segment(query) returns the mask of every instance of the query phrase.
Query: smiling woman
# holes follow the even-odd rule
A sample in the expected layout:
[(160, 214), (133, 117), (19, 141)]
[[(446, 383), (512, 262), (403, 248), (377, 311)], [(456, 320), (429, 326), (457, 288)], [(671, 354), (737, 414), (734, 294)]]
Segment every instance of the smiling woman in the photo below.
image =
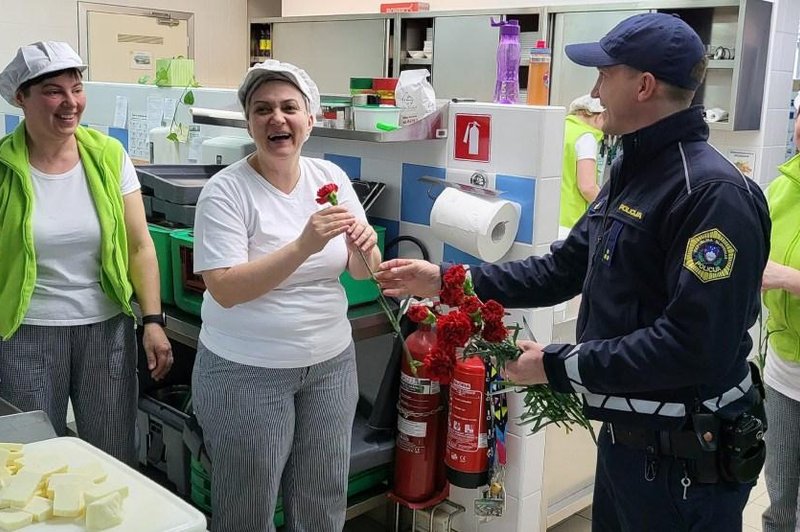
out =
[[(148, 232), (136, 172), (122, 145), (114, 139), (79, 125), (86, 103), (81, 75), (87, 66), (66, 43), (48, 41), (21, 47), (0, 75), (0, 95), (11, 104), (22, 109), (25, 119), (12, 133), (0, 139), (0, 280), (0, 337), (0, 396), (24, 410), (45, 410), (59, 435), (65, 435), (67, 402), (72, 398), (80, 437), (120, 459), (135, 465), (135, 420), (137, 404), (136, 344), (130, 299), (134, 292), (145, 315), (160, 316), (159, 279), (153, 244)], [(152, 376), (159, 380), (169, 371), (172, 361), (171, 347), (160, 324), (144, 325), (143, 342)]]
[[(347, 314), (348, 303), (339, 276), (346, 270), (355, 278), (366, 278), (380, 261), (376, 233), (369, 225), (348, 177), (334, 163), (299, 155), (312, 127), (320, 101), (318, 88), (305, 71), (289, 64), (271, 60), (250, 68), (237, 93), (257, 148), (254, 154), (223, 169), (206, 184), (198, 201), (195, 222), (194, 266), (207, 285), (202, 308), (202, 324), (192, 382), (194, 406), (212, 462), (214, 530), (274, 530), (273, 516), (280, 485), (289, 529), (339, 531), (344, 525), (351, 431), (358, 396), (354, 349)], [(338, 206), (319, 205), (316, 200), (317, 189), (329, 183), (338, 187)]]

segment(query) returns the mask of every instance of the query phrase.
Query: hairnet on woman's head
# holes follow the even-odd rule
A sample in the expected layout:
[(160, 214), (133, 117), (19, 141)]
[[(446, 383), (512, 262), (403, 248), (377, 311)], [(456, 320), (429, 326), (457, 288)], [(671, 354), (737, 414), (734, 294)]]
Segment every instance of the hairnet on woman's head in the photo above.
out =
[(0, 74), (0, 96), (13, 106), (20, 107), (16, 100), (16, 94), (20, 86), (26, 82), (48, 73), (71, 69), (76, 69), (82, 72), (88, 67), (70, 45), (64, 42), (52, 41), (40, 41), (19, 48), (15, 56)]
[(267, 81), (278, 80), (289, 82), (297, 88), (302, 93), (308, 104), (308, 110), (312, 117), (316, 115), (320, 107), (320, 95), (317, 85), (305, 71), (291, 64), (270, 59), (250, 67), (237, 92), (239, 101), (247, 116), (250, 98), (257, 88)]
[(584, 111), (593, 114), (602, 113), (605, 109), (598, 98), (594, 98), (588, 94), (575, 98), (570, 104), (568, 110), (568, 114), (573, 114), (579, 111)]

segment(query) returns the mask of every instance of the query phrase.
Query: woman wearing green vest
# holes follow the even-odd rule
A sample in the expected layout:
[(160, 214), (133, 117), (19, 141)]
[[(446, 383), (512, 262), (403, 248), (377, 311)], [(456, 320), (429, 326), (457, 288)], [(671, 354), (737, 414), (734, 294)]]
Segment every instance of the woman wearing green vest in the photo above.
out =
[(564, 153), (563, 160), (559, 225), (559, 238), (565, 238), (569, 231), (586, 211), (589, 205), (596, 197), (599, 192), (597, 181), (597, 168), (598, 146), (603, 137), (604, 109), (599, 100), (587, 94), (574, 100), (569, 107), (565, 125)]
[[(768, 309), (767, 329), (769, 342), (764, 373), (767, 398), (765, 402), (769, 428), (766, 438), (767, 452), (765, 475), (770, 504), (763, 516), (763, 531), (768, 532), (792, 532), (796, 530), (800, 487), (800, 153), (778, 167), (780, 175), (770, 184), (767, 193), (772, 223), (770, 259), (763, 276), (764, 303)], [(796, 119), (794, 126), (794, 143), (800, 149), (800, 119)], [(796, 115), (800, 106), (800, 93), (794, 101)]]
[(86, 101), (81, 75), (87, 66), (67, 43), (48, 41), (21, 47), (14, 58), (0, 74), (0, 96), (23, 112), (24, 120), (0, 141), (0, 354), (0, 396), (25, 411), (45, 410), (58, 435), (65, 435), (68, 398), (72, 400), (79, 437), (129, 464), (136, 464), (135, 423), (137, 406), (136, 339), (130, 300), (134, 293), (150, 324), (144, 325), (143, 342), (153, 378), (162, 379), (172, 364), (171, 347), (162, 328), (158, 268), (153, 244), (148, 231), (138, 181), (132, 162), (119, 142), (97, 131), (79, 126)]

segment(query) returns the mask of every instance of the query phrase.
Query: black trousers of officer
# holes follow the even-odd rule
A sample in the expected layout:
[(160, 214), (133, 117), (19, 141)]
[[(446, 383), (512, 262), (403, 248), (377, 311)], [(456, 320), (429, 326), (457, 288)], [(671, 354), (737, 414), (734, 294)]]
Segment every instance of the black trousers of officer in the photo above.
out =
[(605, 423), (599, 435), (597, 463), (592, 514), (592, 532), (734, 532), (742, 530), (742, 513), (754, 483), (742, 484), (723, 482), (712, 484), (698, 484), (689, 476), (691, 483), (684, 492), (682, 480), (685, 476), (684, 461), (666, 456), (657, 456), (653, 466), (647, 472), (648, 456), (644, 450), (633, 449), (613, 441)]

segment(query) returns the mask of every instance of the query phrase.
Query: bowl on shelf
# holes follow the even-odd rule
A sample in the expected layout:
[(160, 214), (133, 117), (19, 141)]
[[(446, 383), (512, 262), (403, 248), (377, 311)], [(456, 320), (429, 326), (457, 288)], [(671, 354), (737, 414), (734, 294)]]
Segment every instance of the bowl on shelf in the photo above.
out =
[(423, 59), (425, 56), (425, 52), (421, 50), (410, 50), (407, 52), (410, 57), (414, 59)]

